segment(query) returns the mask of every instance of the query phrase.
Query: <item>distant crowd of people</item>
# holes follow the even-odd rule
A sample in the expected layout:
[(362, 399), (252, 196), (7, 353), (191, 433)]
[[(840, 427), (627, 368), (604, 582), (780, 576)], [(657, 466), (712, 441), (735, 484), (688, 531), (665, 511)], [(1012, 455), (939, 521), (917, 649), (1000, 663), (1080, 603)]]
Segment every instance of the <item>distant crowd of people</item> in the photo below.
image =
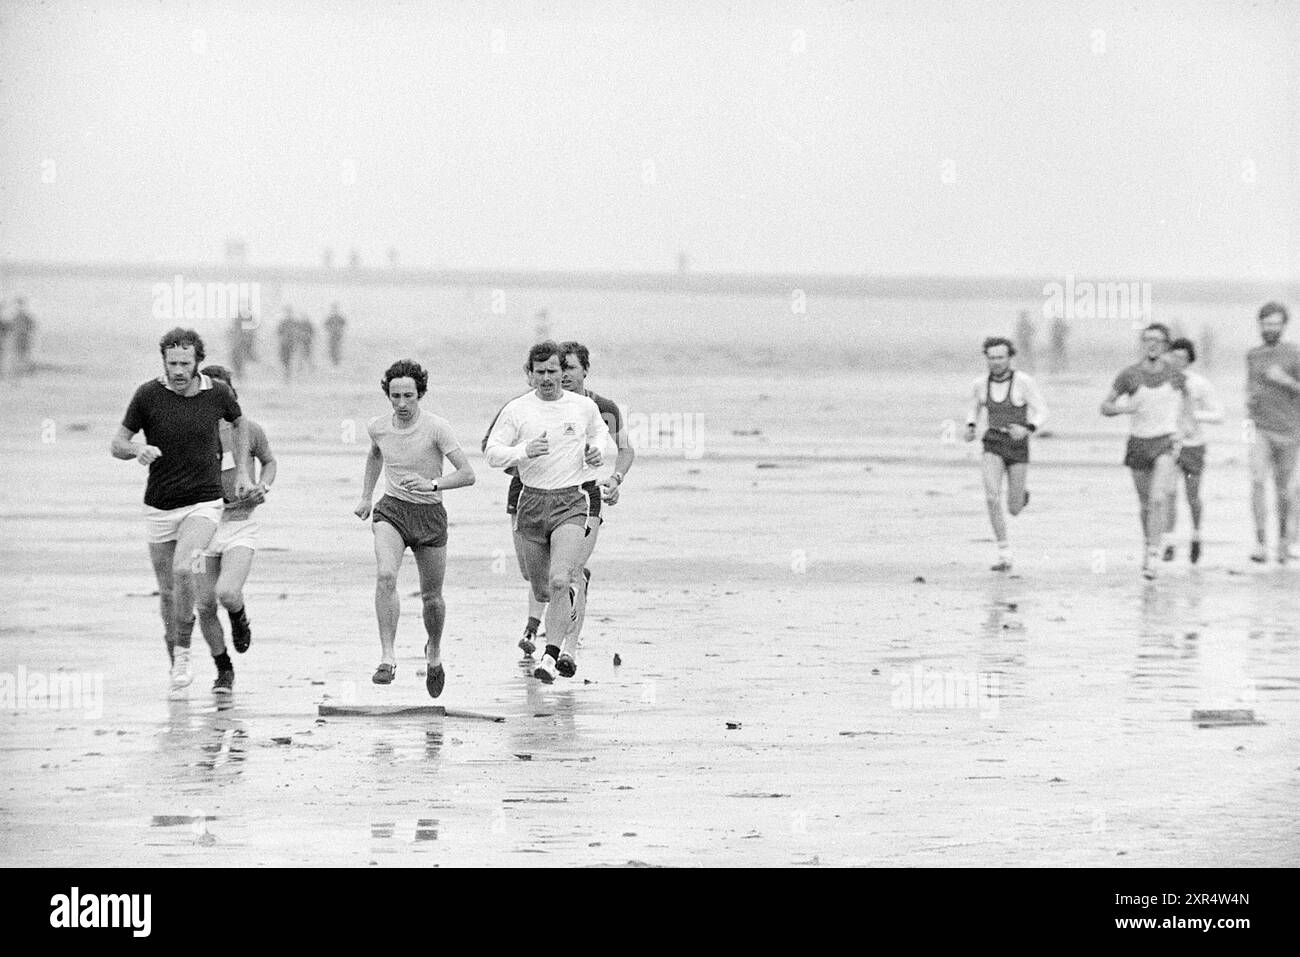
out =
[[(276, 331), (278, 342), (278, 354), (285, 381), (289, 382), (298, 371), (315, 372), (314, 349), (317, 333), (316, 326), (305, 312), (296, 312), (291, 305), (286, 305)], [(247, 363), (258, 361), (256, 354), (257, 325), (250, 317), (241, 315), (231, 319), (227, 335), (231, 366), (237, 376), (242, 376)], [(342, 343), (347, 322), (335, 302), (323, 324), (327, 335), (330, 360), (335, 368), (342, 362)]]
[[(37, 323), (27, 308), (26, 300), (20, 296), (16, 301), (16, 308), (12, 316), (8, 315), (7, 304), (0, 299), (0, 376), (6, 375), (6, 365), (13, 376), (20, 376), (30, 371), (32, 367), (31, 355)], [(12, 362), (6, 362), (11, 347), (12, 349)]]

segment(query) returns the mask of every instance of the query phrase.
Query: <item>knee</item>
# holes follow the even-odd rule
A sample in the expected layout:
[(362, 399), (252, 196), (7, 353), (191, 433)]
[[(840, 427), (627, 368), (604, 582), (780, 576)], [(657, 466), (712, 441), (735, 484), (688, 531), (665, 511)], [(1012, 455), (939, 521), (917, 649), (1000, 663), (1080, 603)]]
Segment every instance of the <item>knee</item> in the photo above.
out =
[(1022, 510), (1024, 506), (1023, 498), (1018, 500), (1014, 500), (1008, 504), (1009, 513), (1013, 516), (1018, 515)]
[(441, 591), (430, 593), (422, 593), (422, 604), (424, 611), (428, 612), (433, 611), (440, 611), (445, 609), (445, 601)]
[(189, 561), (176, 561), (171, 568), (171, 582), (173, 586), (188, 587), (192, 586), (195, 575), (194, 571)]
[(381, 569), (377, 572), (376, 586), (378, 591), (386, 593), (395, 591), (397, 584), (397, 574), (395, 570)]
[(563, 572), (552, 572), (549, 579), (549, 592), (552, 595), (566, 591), (569, 587), (571, 583), (571, 579), (569, 575)]
[(990, 509), (997, 509), (1000, 505), (1000, 496), (997, 492), (987, 491), (986, 494), (986, 503)]
[(210, 594), (206, 594), (197, 596), (195, 605), (198, 616), (205, 619), (210, 619), (216, 615), (218, 606), (215, 597)]
[(216, 599), (220, 605), (228, 609), (234, 607), (242, 606), (242, 593), (238, 588), (228, 587), (224, 587), (217, 590)]

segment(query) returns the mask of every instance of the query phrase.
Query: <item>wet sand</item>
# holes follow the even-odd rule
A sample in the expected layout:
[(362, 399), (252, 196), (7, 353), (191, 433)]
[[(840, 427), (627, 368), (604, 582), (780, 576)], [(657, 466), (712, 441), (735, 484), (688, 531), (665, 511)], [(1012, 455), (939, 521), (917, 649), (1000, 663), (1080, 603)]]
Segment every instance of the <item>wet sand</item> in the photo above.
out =
[[(102, 680), (102, 713), (31, 706), (0, 709), (0, 857), (6, 865), (1118, 865), (1294, 865), (1300, 861), (1300, 568), (1251, 567), (1243, 453), (1231, 422), (1210, 448), (1205, 562), (1193, 571), (1181, 555), (1152, 586), (1140, 579), (1136, 509), (1116, 427), (1094, 414), (1108, 379), (1082, 376), (1054, 383), (1057, 437), (1036, 444), (1031, 507), (1012, 524), (1016, 574), (997, 576), (978, 475), (964, 446), (946, 440), (974, 368), (924, 382), (925, 403), (898, 401), (912, 384), (848, 373), (820, 380), (756, 374), (704, 379), (611, 373), (589, 385), (639, 409), (705, 414), (706, 440), (697, 459), (673, 448), (641, 454), (601, 536), (577, 678), (546, 687), (529, 677), (515, 646), (525, 609), (503, 509), (506, 482), (473, 454), (479, 485), (450, 493), (446, 706), (505, 718), (317, 717), (320, 702), (425, 705), (416, 575), (409, 558), (402, 570), (398, 682), (384, 689), (368, 682), (378, 656), (369, 529), (352, 516), (364, 458), (364, 420), (385, 410), (375, 370), (359, 362), (286, 389), (260, 370), (240, 391), (247, 412), (266, 425), (282, 475), (261, 515), (265, 536), (246, 593), (255, 638), (227, 707), (208, 691), (214, 671), (196, 632), (195, 681), (185, 702), (166, 699), (166, 660), (139, 515), (144, 470), (109, 458), (106, 444), (135, 384), (152, 372), (148, 350), (125, 368), (100, 365), (80, 384), (52, 375), (0, 387), (4, 482), (0, 502), (0, 673), (82, 673)], [(436, 382), (426, 404), (450, 418), (468, 447), (518, 384), (508, 371), (468, 387)], [(1253, 709), (1252, 725), (1197, 727), (1194, 709)]]

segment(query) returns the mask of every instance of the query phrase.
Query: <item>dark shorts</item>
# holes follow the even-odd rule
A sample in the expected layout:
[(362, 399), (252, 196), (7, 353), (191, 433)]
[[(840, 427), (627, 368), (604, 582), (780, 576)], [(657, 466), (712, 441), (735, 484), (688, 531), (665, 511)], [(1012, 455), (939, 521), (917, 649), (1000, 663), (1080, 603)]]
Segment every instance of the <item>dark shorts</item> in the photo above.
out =
[(552, 490), (524, 487), (519, 499), (515, 519), (515, 530), (527, 541), (541, 545), (549, 545), (552, 533), (561, 526), (567, 524), (587, 526), (590, 513), (590, 496), (585, 487), (570, 487)]
[(1205, 464), (1205, 445), (1194, 445), (1182, 447), (1177, 458), (1177, 465), (1187, 476), (1199, 476), (1203, 473)]
[(1000, 456), (1006, 465), (1029, 463), (1029, 442), (1028, 438), (1017, 441), (1012, 439), (1004, 432), (986, 432), (983, 438), (983, 446), (985, 451)]
[[(602, 501), (598, 484), (594, 479), (582, 484), (582, 489), (588, 495), (590, 516), (594, 518), (601, 518)], [(507, 496), (507, 513), (513, 515), (517, 513), (519, 498), (524, 486), (519, 477), (515, 475), (512, 479)]]
[(412, 549), (422, 547), (445, 547), (448, 539), (448, 527), (446, 510), (441, 503), (424, 504), (408, 502), (385, 495), (375, 505), (372, 512), (373, 523), (385, 522), (397, 530), (406, 546)]
[(1123, 464), (1133, 470), (1148, 471), (1152, 469), (1160, 456), (1172, 453), (1174, 446), (1172, 434), (1147, 438), (1130, 436), (1126, 448), (1126, 453)]

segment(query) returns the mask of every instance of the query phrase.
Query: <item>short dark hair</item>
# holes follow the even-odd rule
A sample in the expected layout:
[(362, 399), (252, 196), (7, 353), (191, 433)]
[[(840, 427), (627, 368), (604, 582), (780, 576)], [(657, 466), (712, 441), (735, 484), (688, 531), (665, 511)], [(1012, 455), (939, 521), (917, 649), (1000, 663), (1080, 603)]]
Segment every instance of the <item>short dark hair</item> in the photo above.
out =
[(218, 364), (212, 364), (201, 369), (201, 373), (215, 379), (222, 380), (230, 389), (237, 399), (237, 394), (232, 379), (232, 375), (229, 369)]
[(1186, 352), (1190, 363), (1196, 362), (1196, 353), (1194, 345), (1188, 338), (1181, 337), (1171, 341), (1169, 351), (1182, 351)]
[(195, 330), (175, 327), (163, 335), (159, 343), (160, 353), (165, 360), (165, 354), (168, 348), (194, 348), (196, 366), (204, 361), (206, 354), (203, 340)]
[(392, 381), (399, 378), (408, 377), (414, 380), (417, 391), (417, 397), (421, 398), (427, 393), (428, 373), (422, 366), (413, 360), (407, 359), (402, 359), (393, 363), (386, 371), (381, 383), (381, 389), (385, 395), (389, 395), (389, 388)]
[(1171, 339), (1171, 332), (1168, 326), (1162, 323), (1154, 322), (1143, 328), (1142, 333), (1144, 334), (1149, 331), (1154, 330), (1159, 331), (1163, 336), (1166, 342), (1169, 343)]
[(1001, 345), (1007, 347), (1008, 351), (1008, 357), (1012, 357), (1016, 355), (1016, 350), (1014, 345), (1009, 338), (998, 336), (990, 336), (985, 339), (983, 343), (982, 350), (986, 355), (990, 348)]
[(1285, 306), (1278, 302), (1274, 301), (1270, 301), (1262, 306), (1258, 314), (1258, 319), (1261, 320), (1273, 314), (1281, 314), (1284, 324), (1289, 323), (1289, 315)]
[(584, 344), (572, 340), (560, 342), (560, 357), (562, 366), (567, 355), (576, 355), (584, 371), (589, 371), (590, 366), (589, 357), (589, 350)]
[(526, 372), (532, 372), (534, 363), (547, 361), (550, 357), (555, 356), (563, 365), (563, 358), (560, 345), (553, 340), (547, 340), (536, 344), (530, 348), (524, 368)]

